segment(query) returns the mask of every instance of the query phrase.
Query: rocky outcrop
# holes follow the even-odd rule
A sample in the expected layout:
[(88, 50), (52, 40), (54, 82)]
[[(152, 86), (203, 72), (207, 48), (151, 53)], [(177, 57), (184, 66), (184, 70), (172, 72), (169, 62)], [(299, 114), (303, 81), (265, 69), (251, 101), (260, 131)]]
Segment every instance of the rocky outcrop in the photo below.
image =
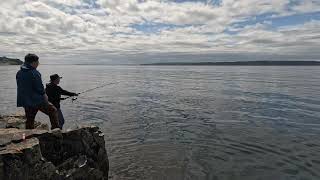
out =
[(22, 61), (18, 59), (14, 59), (5, 57), (0, 57), (0, 65), (20, 65), (24, 63)]
[[(25, 122), (26, 120), (24, 116), (21, 112), (19, 112), (14, 115), (6, 116), (0, 116), (0, 129), (9, 128), (25, 129)], [(39, 122), (36, 121), (35, 124), (35, 129), (48, 130), (49, 130), (49, 126), (47, 124), (43, 124)]]
[[(29, 180), (41, 180), (46, 179), (51, 180), (60, 180), (64, 179), (73, 180), (93, 180), (108, 179), (108, 175), (109, 165), (107, 153), (105, 147), (104, 134), (100, 131), (98, 127), (90, 126), (74, 129), (76, 130), (64, 131), (56, 130), (50, 131), (40, 128), (31, 130), (12, 128), (0, 129), (0, 179), (13, 180), (19, 180), (24, 179)], [(4, 122), (5, 117), (0, 122)]]

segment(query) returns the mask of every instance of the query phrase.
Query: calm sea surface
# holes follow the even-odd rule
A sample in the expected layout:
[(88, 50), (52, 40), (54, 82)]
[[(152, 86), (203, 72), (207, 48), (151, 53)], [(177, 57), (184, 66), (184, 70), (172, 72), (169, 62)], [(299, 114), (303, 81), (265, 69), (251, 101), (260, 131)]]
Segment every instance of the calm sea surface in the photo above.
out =
[[(315, 180), (320, 179), (320, 67), (208, 67), (194, 66), (178, 67), (162, 66), (158, 67), (122, 66), (41, 65), (39, 69), (43, 76), (43, 80), (47, 82), (50, 74), (57, 73), (63, 76), (61, 86), (67, 90), (79, 92), (107, 83), (115, 83), (80, 96), (76, 102), (65, 101), (62, 105), (67, 123), (65, 128), (71, 128), (81, 124), (91, 124), (100, 126), (105, 135), (110, 162), (110, 179), (127, 179), (142, 180), (157, 179), (180, 180), (184, 179), (191, 180), (301, 180)], [(16, 112), (16, 93), (15, 74), (19, 67), (15, 66), (0, 67), (0, 114), (8, 114)], [(49, 122), (47, 117), (40, 113), (37, 118)]]

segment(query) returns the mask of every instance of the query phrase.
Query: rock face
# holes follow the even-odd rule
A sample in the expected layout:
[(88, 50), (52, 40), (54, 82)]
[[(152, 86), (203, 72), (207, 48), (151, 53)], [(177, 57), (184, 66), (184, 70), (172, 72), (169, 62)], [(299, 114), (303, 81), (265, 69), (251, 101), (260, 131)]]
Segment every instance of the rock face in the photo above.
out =
[[(19, 113), (16, 113), (18, 114), (7, 116), (0, 116), (0, 129), (6, 128), (10, 128), (25, 129), (25, 122), (26, 120), (23, 114)], [(43, 124), (39, 122), (36, 121), (35, 124), (35, 129), (49, 130), (49, 126), (47, 124)]]
[(0, 129), (0, 179), (11, 180), (41, 180), (46, 179), (51, 180), (61, 180), (65, 179), (70, 180), (99, 180), (108, 179), (108, 175), (109, 165), (107, 153), (105, 147), (104, 134), (100, 131), (98, 127), (90, 126), (68, 131), (55, 130), (51, 131), (39, 129), (30, 130), (13, 128)]

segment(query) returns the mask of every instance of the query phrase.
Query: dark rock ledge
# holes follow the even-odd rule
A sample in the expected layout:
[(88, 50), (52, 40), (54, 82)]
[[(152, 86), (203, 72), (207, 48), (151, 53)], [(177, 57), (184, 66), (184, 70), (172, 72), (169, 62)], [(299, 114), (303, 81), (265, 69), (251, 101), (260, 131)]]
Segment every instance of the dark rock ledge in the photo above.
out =
[(56, 180), (99, 180), (108, 179), (108, 175), (109, 165), (107, 153), (105, 147), (104, 134), (100, 131), (98, 127), (90, 126), (82, 127), (74, 130), (64, 131), (56, 130), (48, 131), (46, 126), (38, 123), (38, 128), (33, 130), (19, 129), (24, 123), (24, 119), (15, 115), (10, 117), (0, 117), (0, 179), (7, 180)]

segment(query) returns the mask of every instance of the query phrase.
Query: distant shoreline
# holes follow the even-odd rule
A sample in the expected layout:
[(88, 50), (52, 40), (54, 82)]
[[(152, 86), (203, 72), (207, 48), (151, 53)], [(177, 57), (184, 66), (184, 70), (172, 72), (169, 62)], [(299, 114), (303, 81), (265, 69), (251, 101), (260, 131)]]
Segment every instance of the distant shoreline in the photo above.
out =
[(232, 62), (184, 62), (177, 62), (159, 63), (141, 64), (139, 65), (146, 66), (320, 66), (320, 61), (234, 61)]
[(18, 59), (9, 58), (5, 57), (0, 57), (0, 66), (15, 65), (20, 65), (24, 63), (20, 60)]

